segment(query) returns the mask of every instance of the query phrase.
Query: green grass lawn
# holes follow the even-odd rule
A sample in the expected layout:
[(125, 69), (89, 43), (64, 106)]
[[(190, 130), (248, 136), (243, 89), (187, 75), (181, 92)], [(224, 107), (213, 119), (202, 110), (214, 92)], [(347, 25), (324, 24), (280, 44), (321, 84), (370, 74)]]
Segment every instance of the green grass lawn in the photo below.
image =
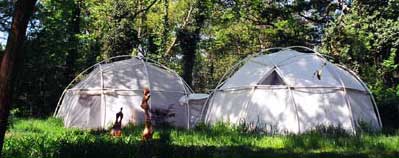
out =
[(4, 157), (36, 158), (39, 157), (64, 157), (73, 158), (96, 157), (110, 157), (114, 158), (121, 157), (210, 157), (379, 157), (383, 158), (392, 157), (399, 157), (399, 134), (394, 135), (376, 134), (368, 134), (364, 133), (353, 136), (342, 134), (318, 134), (314, 132), (300, 135), (275, 136), (245, 133), (238, 128), (233, 128), (222, 125), (218, 125), (211, 127), (202, 127), (197, 129), (189, 130), (169, 128), (157, 129), (153, 140), (148, 142), (141, 142), (140, 135), (143, 127), (136, 127), (132, 126), (124, 129), (122, 137), (118, 138), (111, 137), (107, 131), (102, 132), (86, 131), (63, 128), (62, 121), (52, 118), (47, 119), (17, 119), (7, 133), (3, 151)]

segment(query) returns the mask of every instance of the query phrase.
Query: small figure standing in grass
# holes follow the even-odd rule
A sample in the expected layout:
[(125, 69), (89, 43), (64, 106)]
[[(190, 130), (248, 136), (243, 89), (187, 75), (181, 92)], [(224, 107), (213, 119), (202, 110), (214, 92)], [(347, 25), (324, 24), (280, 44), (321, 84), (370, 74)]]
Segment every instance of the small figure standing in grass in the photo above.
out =
[(144, 114), (145, 126), (144, 130), (142, 134), (142, 139), (145, 141), (152, 139), (153, 132), (153, 128), (151, 123), (151, 119), (149, 113), (149, 106), (148, 102), (150, 98), (150, 90), (148, 88), (144, 88), (144, 95), (142, 100), (141, 107), (144, 111), (145, 112)]
[(121, 123), (123, 118), (123, 114), (122, 112), (123, 108), (120, 108), (120, 113), (119, 111), (116, 115), (116, 120), (113, 126), (111, 131), (111, 135), (118, 137), (122, 135), (122, 130), (121, 130), (122, 128)]
[(145, 141), (152, 139), (153, 131), (154, 133), (152, 125), (150, 120), (146, 120), (145, 122), (145, 126), (144, 130), (142, 134), (142, 139)]

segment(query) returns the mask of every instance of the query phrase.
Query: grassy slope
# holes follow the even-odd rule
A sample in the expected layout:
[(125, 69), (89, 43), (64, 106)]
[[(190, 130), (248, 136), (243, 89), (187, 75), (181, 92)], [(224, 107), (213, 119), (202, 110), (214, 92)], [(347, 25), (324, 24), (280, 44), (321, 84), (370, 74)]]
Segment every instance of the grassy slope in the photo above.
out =
[(231, 128), (221, 125), (210, 128), (204, 128), (193, 130), (171, 129), (157, 129), (152, 141), (144, 143), (140, 141), (140, 134), (143, 127), (129, 127), (125, 129), (121, 138), (114, 138), (110, 136), (108, 132), (94, 132), (63, 128), (61, 121), (51, 118), (46, 120), (30, 119), (16, 120), (13, 126), (6, 135), (6, 139), (4, 153), (4, 157), (73, 157), (77, 158), (90, 157), (385, 157), (399, 157), (399, 135), (394, 135), (388, 136), (381, 134), (374, 135), (364, 134), (356, 136), (307, 134), (292, 136), (271, 136), (241, 133), (238, 128)]

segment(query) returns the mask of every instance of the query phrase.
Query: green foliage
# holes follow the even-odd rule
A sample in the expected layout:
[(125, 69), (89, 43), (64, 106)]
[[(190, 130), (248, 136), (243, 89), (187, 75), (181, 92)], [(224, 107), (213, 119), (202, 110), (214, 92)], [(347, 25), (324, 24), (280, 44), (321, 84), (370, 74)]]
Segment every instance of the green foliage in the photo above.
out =
[(397, 35), (399, 34), (399, 14), (396, 8), (399, 4), (399, 0), (379, 1), (374, 0), (370, 1), (364, 1), (358, 0), (353, 2), (349, 13), (341, 16), (330, 23), (326, 29), (322, 46), (322, 52), (334, 57), (336, 61), (347, 66), (359, 74), (373, 92), (382, 116), (383, 125), (388, 128), (398, 128), (398, 118), (396, 117), (399, 113), (399, 97), (398, 93), (399, 75), (398, 70), (399, 59), (397, 52), (399, 45), (399, 39)]
[[(288, 1), (244, 1), (239, 0), (235, 1), (217, 1), (213, 2), (210, 12), (210, 18), (207, 22), (202, 34), (205, 37), (201, 40), (198, 52), (204, 57), (199, 58), (195, 67), (194, 76), (200, 76), (194, 83), (195, 90), (205, 92), (215, 87), (218, 81), (230, 67), (225, 65), (231, 65), (251, 54), (257, 53), (262, 49), (279, 46), (278, 47), (297, 45), (311, 46), (320, 42), (320, 35), (319, 26), (327, 21), (325, 20), (317, 20), (320, 22), (315, 22), (307, 19), (328, 19), (332, 15), (331, 10), (326, 11), (326, 6), (333, 6), (335, 2), (323, 1), (293, 1), (292, 3)], [(302, 17), (310, 11), (315, 14), (310, 14), (309, 18)], [(316, 17), (311, 17), (315, 15), (319, 15)], [(329, 9), (334, 9), (334, 6)]]
[(17, 117), (17, 113), (18, 113), (20, 112), (18, 108), (16, 108), (11, 110), (10, 109), (10, 114), (8, 120), (8, 124), (7, 129), (13, 128), (14, 126), (15, 121), (16, 123)]
[(386, 70), (384, 71), (391, 72), (392, 72), (398, 69), (398, 65), (399, 63), (395, 63), (395, 59), (397, 55), (397, 49), (395, 48), (394, 47), (391, 51), (391, 52), (388, 59), (384, 60), (382, 64), (383, 66)]
[(155, 128), (154, 139), (148, 142), (141, 142), (140, 134), (143, 129), (143, 126), (129, 126), (123, 129), (123, 136), (119, 138), (112, 137), (107, 131), (100, 132), (86, 131), (82, 131), (75, 129), (63, 129), (61, 120), (50, 118), (45, 120), (25, 119), (19, 119), (6, 135), (6, 141), (4, 145), (4, 157), (62, 157), (249, 157), (262, 157), (266, 156), (271, 157), (290, 157), (294, 156), (305, 157), (345, 157), (349, 155), (352, 157), (393, 157), (397, 156), (399, 147), (399, 135), (393, 135), (389, 136), (382, 134), (375, 134), (371, 135), (366, 133), (356, 136), (342, 135), (336, 132), (331, 134), (314, 132), (298, 135), (275, 135), (273, 136), (245, 133), (240, 132), (237, 127), (230, 127), (229, 125), (220, 123), (211, 127), (204, 125), (195, 129), (191, 130), (168, 128)]
[[(19, 67), (17, 67), (16, 80), (14, 89), (14, 93), (13, 105), (20, 109), (24, 115), (35, 116), (42, 116), (53, 111), (54, 103), (56, 103), (62, 91), (69, 79), (65, 73), (66, 69), (66, 59), (68, 55), (72, 50), (80, 46), (73, 40), (75, 34), (70, 31), (75, 18), (72, 11), (76, 6), (75, 1), (59, 1), (45, 0), (40, 2), (37, 7), (37, 13), (34, 15), (32, 24), (28, 32), (28, 36), (24, 46), (24, 54)], [(80, 70), (86, 65), (78, 61), (73, 70)], [(83, 54), (78, 54), (79, 58)], [(67, 74), (73, 76), (76, 74)], [(36, 23), (33, 21), (41, 21)]]
[(132, 2), (121, 0), (115, 0), (117, 1), (112, 1), (108, 4), (108, 8), (104, 14), (108, 15), (107, 19), (104, 19), (108, 26), (106, 27), (109, 29), (102, 30), (104, 35), (102, 38), (103, 43), (102, 50), (106, 57), (107, 58), (119, 55), (128, 55), (132, 53), (133, 48), (137, 46), (138, 41), (137, 36), (137, 32), (134, 27), (134, 23), (136, 16), (134, 13), (136, 12), (135, 4)]
[[(5, 1), (0, 1), (0, 32), (5, 32), (9, 30), (10, 30), (11, 24), (11, 19), (14, 8), (14, 3), (13, 1), (9, 1), (3, 0)], [(5, 40), (7, 39), (2, 39)]]

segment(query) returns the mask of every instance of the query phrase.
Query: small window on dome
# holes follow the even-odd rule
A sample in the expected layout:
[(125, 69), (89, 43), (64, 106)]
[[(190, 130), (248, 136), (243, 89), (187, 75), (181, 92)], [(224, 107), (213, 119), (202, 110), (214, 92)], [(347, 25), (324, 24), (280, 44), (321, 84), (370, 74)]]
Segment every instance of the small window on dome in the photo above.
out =
[(286, 85), (283, 80), (278, 73), (274, 70), (273, 71), (273, 72), (268, 75), (270, 76), (267, 76), (264, 80), (259, 83), (259, 85)]

